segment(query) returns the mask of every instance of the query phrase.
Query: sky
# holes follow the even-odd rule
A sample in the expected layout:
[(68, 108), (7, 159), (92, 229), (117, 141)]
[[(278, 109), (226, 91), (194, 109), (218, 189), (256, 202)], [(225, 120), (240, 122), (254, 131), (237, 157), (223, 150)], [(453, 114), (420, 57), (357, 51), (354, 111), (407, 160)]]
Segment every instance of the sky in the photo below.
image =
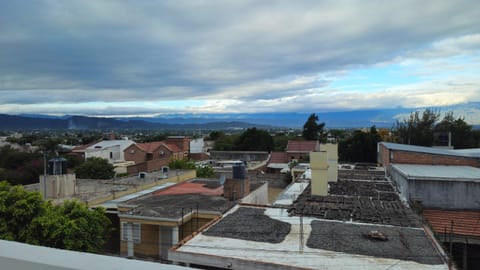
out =
[(480, 1), (417, 1), (318, 1), (216, 1), (168, 0), (158, 1), (58, 0), (23, 0), (19, 1), (0, 1), (0, 113), (17, 114), (27, 113), (60, 115), (75, 114), (98, 116), (152, 116), (176, 113), (250, 113), (281, 112), (320, 112), (403, 107), (412, 108), (455, 105), (480, 101)]

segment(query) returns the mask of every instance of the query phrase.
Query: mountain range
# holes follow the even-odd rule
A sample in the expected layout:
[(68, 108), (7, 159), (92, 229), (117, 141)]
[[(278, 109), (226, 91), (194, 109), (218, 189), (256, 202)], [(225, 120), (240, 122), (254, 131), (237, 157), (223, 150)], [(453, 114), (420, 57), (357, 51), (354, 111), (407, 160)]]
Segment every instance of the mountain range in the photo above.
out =
[[(62, 116), (57, 116), (30, 114), (14, 115), (0, 114), (0, 129), (154, 129), (177, 130), (189, 130), (242, 129), (251, 127), (264, 128), (301, 128), (311, 113), (283, 113), (248, 113), (238, 114), (228, 113), (206, 114), (171, 114), (154, 117), (118, 117), (114, 118), (66, 115)], [(374, 126), (391, 128), (397, 120), (401, 120), (417, 109), (407, 108), (388, 108), (386, 109), (364, 110), (332, 112), (318, 112), (319, 122), (324, 122), (327, 128), (360, 128)], [(430, 108), (442, 113), (453, 111), (456, 117), (463, 117), (467, 123), (474, 125), (480, 125), (480, 102), (444, 107), (436, 107)]]

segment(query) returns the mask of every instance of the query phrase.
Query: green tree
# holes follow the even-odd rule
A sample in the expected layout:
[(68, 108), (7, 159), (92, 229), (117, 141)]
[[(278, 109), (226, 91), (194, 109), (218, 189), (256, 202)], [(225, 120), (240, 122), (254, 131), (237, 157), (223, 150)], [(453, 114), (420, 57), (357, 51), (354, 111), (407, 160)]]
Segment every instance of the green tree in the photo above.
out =
[(440, 114), (439, 112), (430, 109), (426, 109), (421, 116), (418, 111), (411, 113), (408, 119), (404, 119), (401, 122), (397, 120), (395, 128), (399, 143), (415, 145), (428, 146), (433, 146), (433, 130), (435, 125), (439, 118)]
[(214, 176), (215, 176), (215, 172), (213, 168), (210, 166), (207, 165), (203, 166), (197, 166), (196, 169), (196, 176), (199, 177), (206, 178), (210, 178)]
[(455, 118), (453, 112), (447, 112), (441, 122), (435, 126), (434, 131), (438, 133), (450, 133), (452, 146), (456, 149), (473, 148), (477, 146), (474, 139), (474, 135), (472, 131), (472, 126), (467, 124), (462, 117)]
[(323, 140), (324, 134), (324, 130), (325, 123), (318, 123), (319, 119), (317, 115), (313, 112), (308, 118), (303, 127), (302, 136), (304, 139), (309, 140)]
[(83, 179), (112, 179), (115, 174), (113, 165), (108, 162), (108, 160), (102, 158), (96, 157), (89, 158), (82, 164), (75, 169), (76, 177)]
[(35, 218), (44, 214), (45, 212), (45, 204), (40, 194), (35, 192), (26, 192), (21, 185), (12, 186), (5, 181), (0, 181), (0, 239), (9, 240), (22, 242), (26, 242), (30, 235), (30, 225)]
[(377, 143), (382, 140), (377, 131), (375, 126), (370, 127), (370, 132), (363, 132), (357, 129), (350, 138), (340, 141), (339, 146), (339, 158), (341, 161), (360, 162), (376, 162), (377, 152)]
[(77, 201), (68, 201), (63, 204), (58, 206), (54, 206), (50, 203), (46, 204), (46, 213), (34, 219), (30, 225), (30, 235), (27, 241), (28, 243), (64, 249), (95, 253), (101, 251), (110, 233), (110, 221), (106, 216), (103, 208), (88, 209), (86, 205)]
[(214, 131), (210, 132), (208, 137), (205, 139), (210, 140), (211, 140), (215, 141), (219, 139), (220, 138), (225, 136), (225, 133), (222, 131)]
[(269, 151), (273, 150), (274, 146), (273, 138), (267, 131), (254, 128), (248, 129), (239, 136), (235, 143), (235, 150), (250, 151)]
[(169, 162), (169, 168), (174, 169), (196, 169), (195, 163), (194, 162), (187, 159), (176, 159), (178, 160), (173, 160)]
[(213, 149), (219, 151), (231, 151), (235, 149), (235, 142), (238, 136), (236, 135), (223, 135), (225, 136), (218, 137), (215, 142)]
[(0, 179), (4, 179), (13, 184), (20, 184), (24, 185), (38, 182), (38, 177), (43, 171), (43, 162), (41, 157), (39, 153), (29, 153), (20, 151), (13, 148), (7, 145), (7, 146), (0, 147)]
[(84, 204), (79, 202), (73, 201), (66, 202), (62, 205), (55, 206), (44, 201), (38, 192), (28, 192), (24, 190), (22, 186), (12, 186), (3, 180), (0, 184), (0, 239), (16, 241), (45, 246), (79, 251), (92, 252), (99, 252), (108, 238), (110, 230), (110, 221), (105, 215), (103, 208), (91, 210)]

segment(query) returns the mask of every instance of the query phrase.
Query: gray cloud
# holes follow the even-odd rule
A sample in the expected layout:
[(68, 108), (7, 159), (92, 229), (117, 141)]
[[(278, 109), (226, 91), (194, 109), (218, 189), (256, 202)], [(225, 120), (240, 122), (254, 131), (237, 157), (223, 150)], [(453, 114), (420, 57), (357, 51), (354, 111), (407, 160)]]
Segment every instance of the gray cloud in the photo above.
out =
[[(318, 98), (327, 98), (329, 80), (323, 79), (323, 74), (340, 73), (351, 68), (364, 67), (397, 59), (429, 59), (479, 51), (480, 4), (473, 1), (423, 1), (421, 5), (416, 1), (362, 2), (354, 1), (208, 1), (29, 1), (28, 5), (17, 1), (1, 1), (0, 6), (0, 102), (5, 105), (32, 104), (59, 104), (98, 102), (113, 102), (197, 99), (212, 100), (212, 107), (203, 109), (221, 109), (219, 100), (235, 99), (238, 104), (251, 103), (270, 110), (295, 110), (306, 105), (301, 97), (311, 97), (312, 106), (349, 107), (348, 99), (335, 99), (336, 103), (320, 104)], [(363, 107), (369, 107), (371, 102), (355, 94)], [(113, 111), (126, 109), (119, 105), (105, 108)], [(406, 102), (412, 100), (395, 91), (393, 98), (402, 96)]]

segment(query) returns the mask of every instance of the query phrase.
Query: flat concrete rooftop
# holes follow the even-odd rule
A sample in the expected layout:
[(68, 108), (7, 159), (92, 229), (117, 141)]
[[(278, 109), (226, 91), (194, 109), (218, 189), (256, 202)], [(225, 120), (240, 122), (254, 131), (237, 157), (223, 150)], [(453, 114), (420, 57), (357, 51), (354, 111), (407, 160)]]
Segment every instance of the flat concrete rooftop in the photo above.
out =
[[(443, 263), (442, 259), (425, 233), (423, 229), (322, 220), (309, 217), (302, 217), (290, 216), (285, 208), (267, 208), (241, 207), (235, 206), (223, 219), (168, 254), (170, 259), (181, 261), (186, 258), (191, 263), (198, 263), (207, 260), (211, 266), (222, 267), (227, 267), (220, 258), (227, 258), (231, 268), (238, 269), (245, 267), (245, 261), (264, 264), (270, 264), (270, 269), (285, 267), (294, 268), (325, 269), (448, 269), (447, 265)], [(386, 241), (373, 240), (365, 236), (374, 229), (382, 233), (389, 239)]]
[(420, 180), (427, 180), (468, 181), (480, 181), (480, 169), (475, 167), (467, 166), (455, 166), (433, 165), (424, 165), (402, 164), (392, 164), (392, 167), (408, 178), (412, 178)]

